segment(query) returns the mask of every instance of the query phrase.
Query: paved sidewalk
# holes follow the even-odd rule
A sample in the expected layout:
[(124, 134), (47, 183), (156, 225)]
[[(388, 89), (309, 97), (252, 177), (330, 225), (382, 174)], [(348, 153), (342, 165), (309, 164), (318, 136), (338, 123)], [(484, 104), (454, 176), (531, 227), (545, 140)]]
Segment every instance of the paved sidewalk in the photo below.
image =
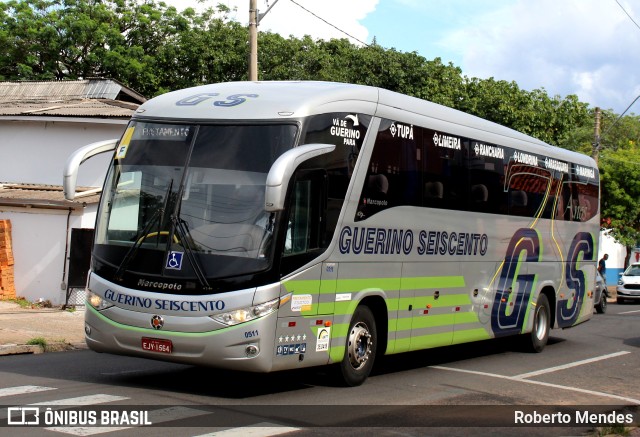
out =
[[(86, 348), (84, 340), (84, 309), (77, 309), (73, 312), (62, 310), (58, 308), (22, 308), (14, 302), (0, 301), (0, 356), (24, 353), (36, 353), (74, 349)], [(38, 345), (27, 345), (30, 341), (44, 343), (45, 347)], [(42, 339), (45, 341), (39, 341), (35, 339)]]

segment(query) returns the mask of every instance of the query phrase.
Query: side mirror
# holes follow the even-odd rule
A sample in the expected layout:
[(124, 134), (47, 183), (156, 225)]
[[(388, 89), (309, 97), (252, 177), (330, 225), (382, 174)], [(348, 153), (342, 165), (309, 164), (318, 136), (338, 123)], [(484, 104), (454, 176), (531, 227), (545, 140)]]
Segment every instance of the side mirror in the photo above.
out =
[(116, 139), (109, 140), (92, 143), (81, 148), (72, 153), (68, 159), (63, 172), (63, 191), (65, 199), (72, 201), (75, 196), (78, 169), (83, 162), (89, 158), (95, 155), (115, 150), (118, 140)]
[(336, 146), (329, 144), (307, 144), (290, 149), (279, 157), (271, 167), (266, 180), (265, 203), (265, 211), (272, 212), (283, 210), (287, 189), (294, 173), (298, 166), (303, 162), (320, 155), (332, 152)]

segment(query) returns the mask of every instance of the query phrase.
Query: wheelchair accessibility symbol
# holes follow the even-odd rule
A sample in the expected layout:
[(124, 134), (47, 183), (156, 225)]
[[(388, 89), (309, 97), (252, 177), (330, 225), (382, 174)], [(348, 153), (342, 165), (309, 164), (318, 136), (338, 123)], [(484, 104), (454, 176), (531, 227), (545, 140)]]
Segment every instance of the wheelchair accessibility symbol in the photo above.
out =
[(172, 269), (181, 270), (182, 264), (183, 255), (184, 253), (183, 252), (171, 251), (168, 256), (166, 264), (166, 266), (164, 266), (168, 269)]

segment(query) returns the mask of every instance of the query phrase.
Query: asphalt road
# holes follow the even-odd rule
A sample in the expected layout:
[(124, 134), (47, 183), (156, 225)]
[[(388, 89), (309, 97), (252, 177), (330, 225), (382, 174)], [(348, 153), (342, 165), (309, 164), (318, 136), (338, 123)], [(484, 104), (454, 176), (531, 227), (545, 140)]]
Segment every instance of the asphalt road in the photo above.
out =
[[(544, 427), (514, 424), (516, 413), (525, 418), (534, 418), (534, 412), (562, 420), (565, 409), (572, 418), (587, 411), (617, 412), (630, 415), (636, 423), (640, 420), (640, 305), (609, 305), (607, 314), (597, 314), (586, 324), (564, 331), (553, 331), (548, 345), (542, 354), (523, 353), (515, 340), (502, 340), (455, 346), (388, 357), (381, 361), (368, 381), (362, 387), (346, 388), (336, 385), (328, 367), (267, 374), (247, 374), (94, 353), (88, 350), (4, 357), (0, 358), (0, 425), (0, 433), (9, 430), (11, 435), (28, 436), (61, 434), (122, 436), (131, 434), (152, 436), (247, 435), (352, 435), (367, 432), (377, 435), (582, 435), (594, 429), (590, 424)], [(9, 407), (50, 409), (48, 426), (6, 426)], [(81, 426), (93, 413), (98, 423), (103, 413), (110, 417), (109, 426), (89, 427)], [(75, 411), (78, 426), (69, 426), (69, 416), (63, 417), (64, 411)], [(137, 418), (154, 424), (135, 427)], [(12, 410), (11, 421), (16, 422), (18, 410)], [(46, 411), (38, 411), (43, 424)], [(622, 406), (634, 406), (629, 414)], [(137, 417), (131, 411), (142, 411)]]

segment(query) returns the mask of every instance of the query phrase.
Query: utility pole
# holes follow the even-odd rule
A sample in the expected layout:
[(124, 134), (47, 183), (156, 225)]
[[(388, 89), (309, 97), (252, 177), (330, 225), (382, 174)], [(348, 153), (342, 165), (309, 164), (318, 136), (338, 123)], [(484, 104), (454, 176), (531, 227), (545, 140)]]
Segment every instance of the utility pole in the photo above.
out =
[(257, 0), (250, 0), (249, 15), (249, 43), (250, 47), (249, 68), (248, 77), (249, 75), (249, 81), (258, 81), (257, 66), (258, 57), (257, 52), (257, 28), (258, 24), (257, 9)]
[(601, 140), (600, 134), (601, 114), (601, 110), (599, 107), (595, 107), (595, 121), (594, 136), (594, 140), (592, 152), (592, 157), (596, 162), (596, 166), (598, 163), (599, 152), (600, 146), (600, 138)]
[(258, 55), (257, 28), (260, 22), (264, 17), (275, 5), (279, 0), (275, 0), (272, 5), (268, 7), (264, 13), (258, 15), (257, 4), (257, 0), (250, 0), (249, 15), (249, 42), (250, 48), (249, 67), (248, 76), (250, 81), (258, 81)]

